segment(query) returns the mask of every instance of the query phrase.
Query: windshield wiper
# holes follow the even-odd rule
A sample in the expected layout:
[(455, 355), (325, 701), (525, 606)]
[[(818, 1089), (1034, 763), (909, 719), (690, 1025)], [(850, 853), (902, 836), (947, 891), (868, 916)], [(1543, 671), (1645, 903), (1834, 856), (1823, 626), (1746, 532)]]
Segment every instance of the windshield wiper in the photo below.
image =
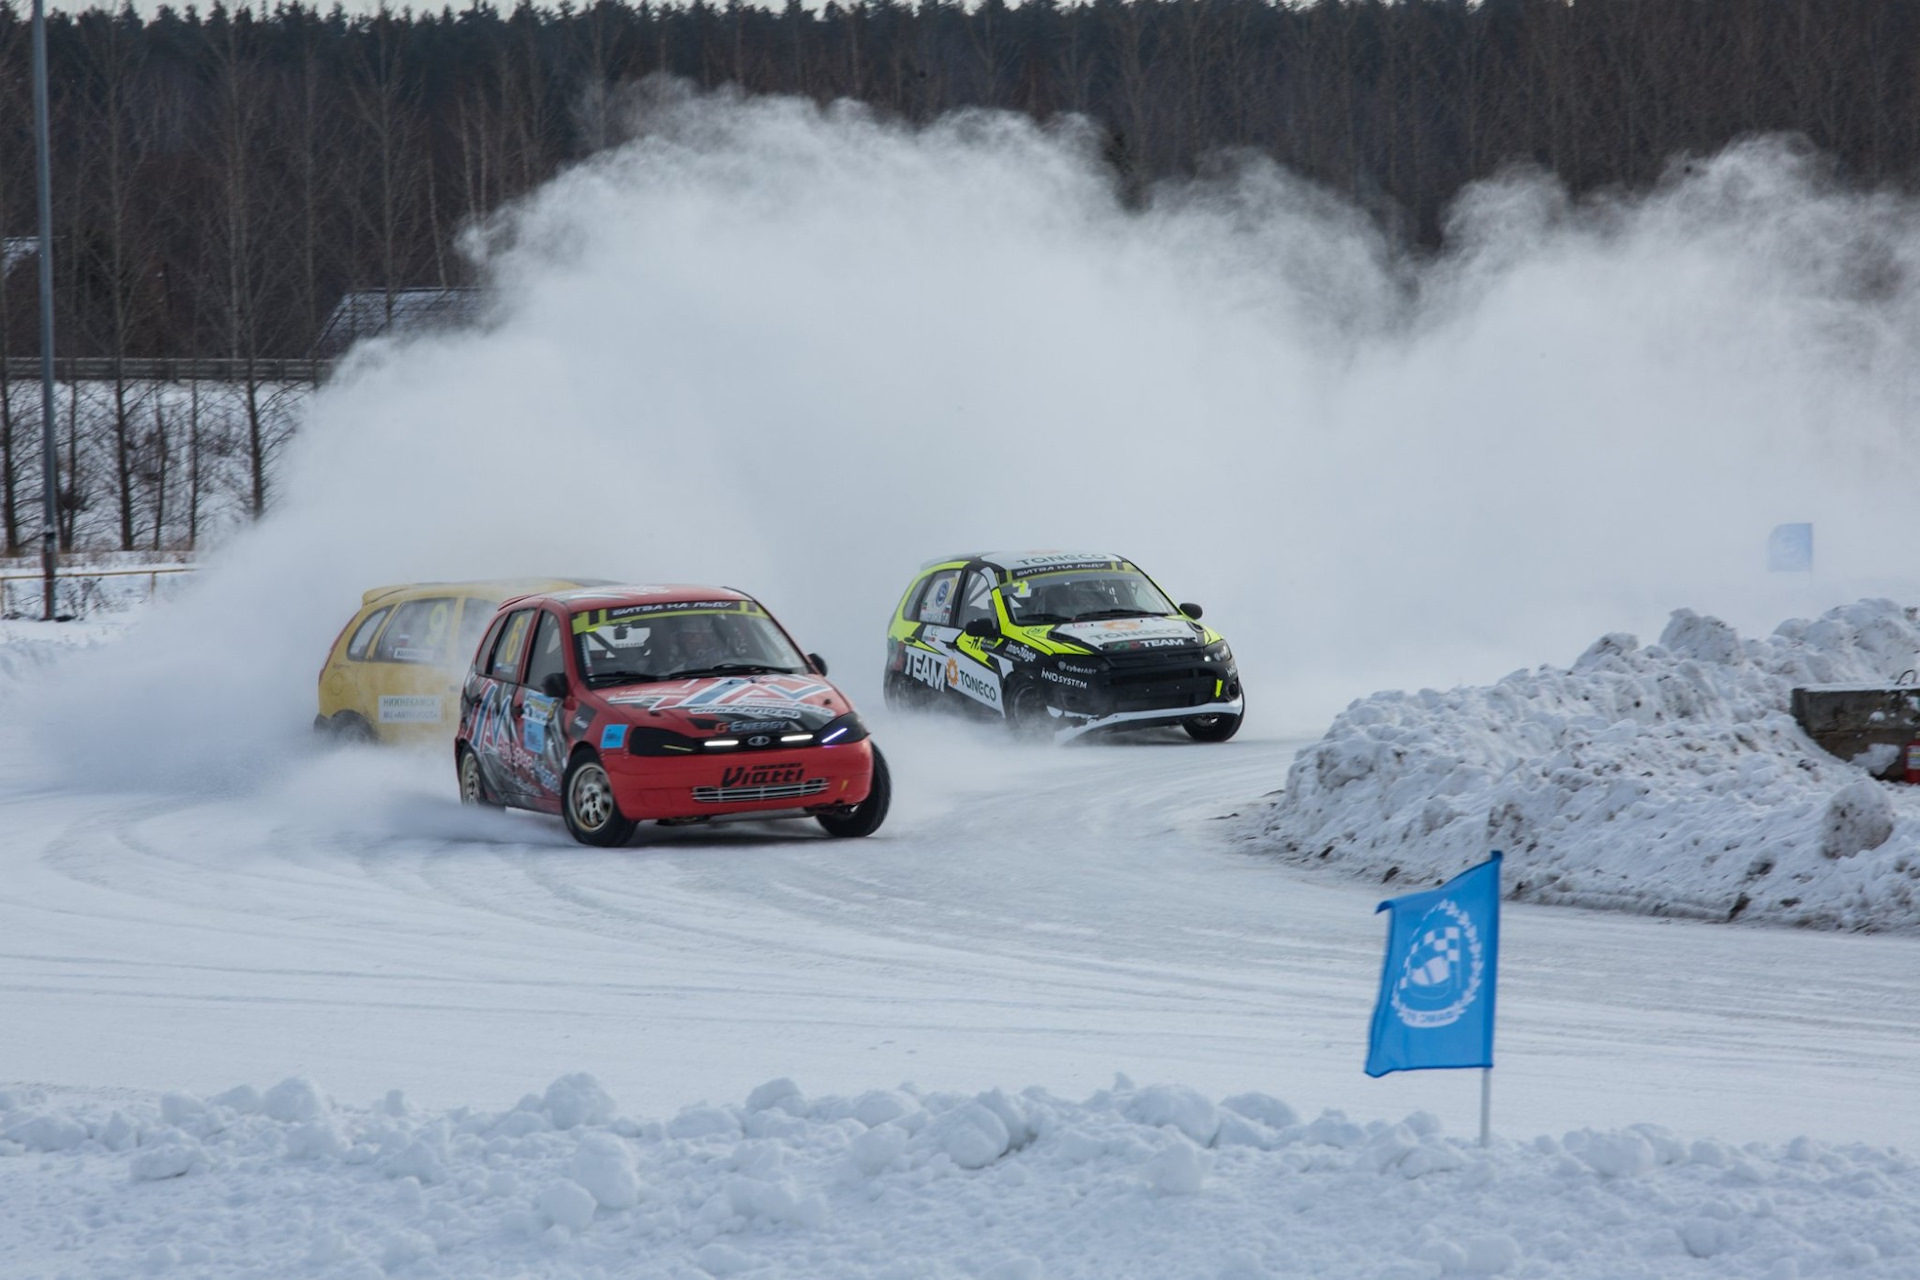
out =
[(743, 674), (798, 674), (797, 670), (789, 667), (755, 663), (728, 662), (707, 667), (675, 671), (662, 679), (684, 679), (711, 676)]
[(1141, 617), (1158, 617), (1163, 615), (1144, 610), (1125, 608), (1110, 608), (1078, 614), (1071, 621), (1076, 622), (1099, 619)]
[(648, 673), (617, 670), (597, 672), (588, 676), (588, 686), (596, 687), (602, 684), (641, 682), (651, 682), (664, 678)]
[(1019, 614), (1016, 620), (1019, 625), (1028, 625), (1038, 623), (1065, 623), (1072, 620), (1065, 616), (1048, 612), (1030, 612)]

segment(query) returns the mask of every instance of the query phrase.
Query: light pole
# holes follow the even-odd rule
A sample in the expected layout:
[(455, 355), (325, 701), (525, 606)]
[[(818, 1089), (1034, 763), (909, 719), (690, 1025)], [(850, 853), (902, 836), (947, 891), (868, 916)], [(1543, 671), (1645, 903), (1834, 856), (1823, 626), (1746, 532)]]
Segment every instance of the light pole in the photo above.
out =
[(40, 328), (43, 417), (43, 563), (44, 618), (50, 622), (55, 617), (55, 566), (58, 510), (57, 505), (57, 459), (54, 398), (53, 297), (48, 78), (44, 0), (33, 0), (32, 35), (38, 192)]

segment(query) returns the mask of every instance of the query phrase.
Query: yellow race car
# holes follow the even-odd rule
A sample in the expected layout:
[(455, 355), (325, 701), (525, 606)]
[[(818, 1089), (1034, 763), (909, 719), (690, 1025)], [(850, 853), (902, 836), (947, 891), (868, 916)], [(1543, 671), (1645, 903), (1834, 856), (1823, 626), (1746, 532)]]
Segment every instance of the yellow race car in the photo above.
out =
[(319, 676), (315, 729), (348, 741), (433, 742), (451, 738), (459, 717), (459, 690), (480, 637), (501, 601), (522, 595), (598, 584), (584, 579), (510, 579), (453, 583), (425, 583), (378, 587), (364, 593), (361, 607), (337, 636)]
[(898, 709), (938, 709), (1006, 723), (1018, 731), (1064, 741), (1098, 731), (1179, 725), (1195, 740), (1218, 743), (1235, 735), (1245, 714), (1245, 695), (1232, 651), (1220, 634), (1200, 624), (1200, 606), (1174, 603), (1144, 572), (1124, 558), (1101, 553), (1013, 552), (954, 556), (926, 563), (911, 583), (891, 619), (884, 687), (888, 706)]

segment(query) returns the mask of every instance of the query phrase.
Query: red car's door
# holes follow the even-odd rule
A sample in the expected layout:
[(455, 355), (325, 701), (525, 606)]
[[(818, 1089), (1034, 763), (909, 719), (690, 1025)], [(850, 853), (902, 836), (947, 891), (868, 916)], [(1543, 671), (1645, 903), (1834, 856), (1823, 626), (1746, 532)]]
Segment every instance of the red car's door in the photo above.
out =
[(530, 608), (510, 613), (478, 665), (479, 683), (468, 744), (477, 756), (489, 788), (504, 803), (527, 806), (533, 802), (520, 761), (526, 753), (522, 741), (521, 714), (522, 674), (537, 610)]

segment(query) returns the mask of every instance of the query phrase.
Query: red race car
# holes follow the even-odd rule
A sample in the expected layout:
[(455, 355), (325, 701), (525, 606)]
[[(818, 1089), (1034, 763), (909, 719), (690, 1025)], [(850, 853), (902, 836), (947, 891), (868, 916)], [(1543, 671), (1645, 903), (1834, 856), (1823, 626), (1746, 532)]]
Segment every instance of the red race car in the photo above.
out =
[(802, 651), (763, 607), (745, 594), (723, 588), (668, 586), (591, 588), (517, 597), (500, 604), (480, 644), (462, 690), (454, 757), (463, 802), (560, 813), (576, 839), (592, 845), (622, 845), (643, 820), (674, 826), (734, 818), (812, 817), (832, 837), (866, 836), (881, 826), (890, 802), (887, 765), (849, 701), (825, 677), (825, 661)]

